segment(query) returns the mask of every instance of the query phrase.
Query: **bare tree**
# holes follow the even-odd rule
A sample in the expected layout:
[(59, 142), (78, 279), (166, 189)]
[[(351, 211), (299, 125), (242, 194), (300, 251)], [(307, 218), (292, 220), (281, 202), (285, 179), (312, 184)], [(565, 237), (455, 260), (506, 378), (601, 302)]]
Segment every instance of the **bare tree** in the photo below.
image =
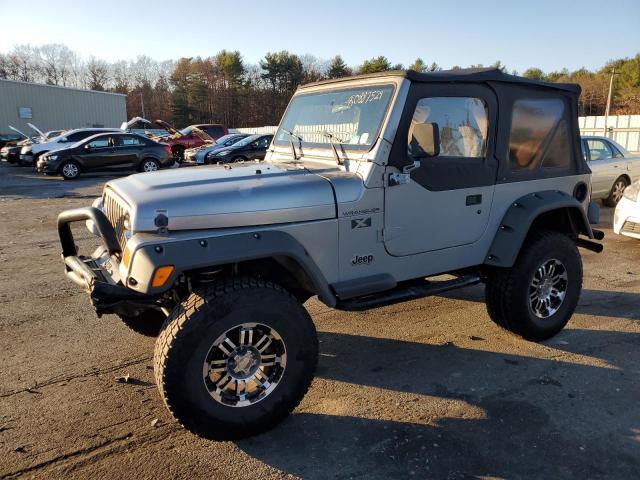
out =
[(87, 77), (87, 85), (89, 89), (94, 90), (104, 91), (107, 85), (109, 68), (108, 64), (104, 61), (91, 57), (87, 65), (87, 69), (86, 73)]

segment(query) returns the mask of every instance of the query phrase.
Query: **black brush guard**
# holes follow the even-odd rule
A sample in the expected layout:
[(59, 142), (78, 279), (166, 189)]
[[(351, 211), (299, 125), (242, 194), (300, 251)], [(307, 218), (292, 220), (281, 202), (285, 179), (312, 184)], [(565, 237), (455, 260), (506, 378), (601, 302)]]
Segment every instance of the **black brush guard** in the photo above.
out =
[(108, 272), (99, 266), (94, 258), (78, 255), (78, 250), (74, 240), (70, 225), (71, 223), (90, 220), (94, 223), (108, 253), (116, 264), (116, 269), (121, 253), (121, 248), (117, 240), (115, 230), (102, 211), (92, 206), (65, 211), (60, 214), (57, 221), (58, 231), (62, 248), (62, 256), (65, 267), (65, 273), (68, 278), (88, 292), (99, 317), (105, 313), (114, 313), (129, 316), (135, 316), (151, 308), (159, 308), (154, 298), (127, 288), (110, 280)]

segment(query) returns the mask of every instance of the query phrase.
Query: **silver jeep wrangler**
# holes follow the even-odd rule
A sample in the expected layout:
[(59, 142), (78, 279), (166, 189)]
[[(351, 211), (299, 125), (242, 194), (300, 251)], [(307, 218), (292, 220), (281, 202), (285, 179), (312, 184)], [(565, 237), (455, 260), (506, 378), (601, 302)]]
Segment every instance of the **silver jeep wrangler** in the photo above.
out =
[[(600, 252), (603, 233), (590, 227), (598, 218), (597, 206), (589, 204), (590, 171), (582, 156), (576, 114), (579, 86), (543, 83), (503, 74), (497, 70), (460, 70), (431, 73), (391, 72), (321, 82), (301, 87), (291, 100), (264, 160), (140, 174), (108, 182), (94, 206), (60, 213), (58, 225), (67, 277), (87, 290), (98, 314), (115, 313), (133, 330), (158, 337), (153, 360), (160, 395), (175, 418), (190, 431), (207, 438), (224, 439), (245, 437), (272, 428), (296, 407), (311, 384), (318, 357), (317, 333), (303, 303), (315, 294), (327, 306), (345, 310), (366, 310), (484, 282), (489, 317), (502, 327), (534, 342), (546, 339), (561, 331), (575, 310), (582, 287), (582, 262), (577, 246)], [(83, 220), (104, 243), (89, 257), (78, 255), (69, 224)]]

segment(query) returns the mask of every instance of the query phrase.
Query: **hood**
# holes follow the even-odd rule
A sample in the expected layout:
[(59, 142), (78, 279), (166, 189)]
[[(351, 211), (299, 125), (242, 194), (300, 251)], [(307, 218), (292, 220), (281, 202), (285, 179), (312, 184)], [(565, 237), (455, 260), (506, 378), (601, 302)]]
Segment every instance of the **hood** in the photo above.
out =
[(126, 204), (133, 230), (137, 232), (157, 230), (154, 220), (158, 213), (164, 213), (169, 219), (168, 230), (185, 230), (240, 227), (327, 219), (336, 217), (336, 205), (332, 186), (328, 180), (307, 170), (289, 165), (247, 162), (231, 166), (217, 166), (168, 170), (133, 175), (108, 182), (105, 188), (105, 195), (115, 195), (117, 203)]
[(45, 134), (38, 128), (34, 125), (31, 123), (27, 123), (28, 126), (38, 133), (42, 138), (46, 138)]
[(14, 127), (10, 125), (9, 124), (9, 128), (13, 131), (14, 131), (19, 134), (22, 135), (25, 139), (29, 139), (31, 137), (29, 137), (21, 131)]
[(176, 134), (180, 134), (180, 136), (182, 136), (172, 125), (167, 122), (166, 122), (162, 120), (158, 119), (154, 121), (154, 123), (164, 129), (172, 135)]
[(152, 122), (144, 118), (140, 117), (133, 117), (131, 120), (123, 122), (120, 127), (121, 130), (126, 131), (132, 128), (132, 127), (138, 123), (141, 123), (150, 127), (152, 130), (154, 126)]
[(215, 140), (202, 130), (196, 127), (191, 127), (193, 133), (206, 143), (214, 143), (215, 145)]

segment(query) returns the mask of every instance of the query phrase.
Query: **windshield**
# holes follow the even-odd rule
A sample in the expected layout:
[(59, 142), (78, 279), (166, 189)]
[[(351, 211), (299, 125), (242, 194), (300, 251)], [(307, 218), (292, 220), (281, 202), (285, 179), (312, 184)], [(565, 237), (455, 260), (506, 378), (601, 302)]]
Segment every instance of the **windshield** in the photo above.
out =
[[(393, 86), (389, 85), (369, 86), (305, 94), (294, 97), (287, 110), (275, 137), (275, 145), (289, 145), (290, 137), (286, 130), (301, 138), (304, 146), (329, 147), (332, 141), (343, 144), (347, 149), (369, 150), (376, 140), (393, 91)], [(294, 142), (298, 144), (298, 139), (294, 137)]]
[(234, 140), (233, 144), (242, 138), (244, 138), (240, 135), (238, 134), (227, 134), (215, 140), (215, 143), (219, 145), (223, 145), (228, 142)]

